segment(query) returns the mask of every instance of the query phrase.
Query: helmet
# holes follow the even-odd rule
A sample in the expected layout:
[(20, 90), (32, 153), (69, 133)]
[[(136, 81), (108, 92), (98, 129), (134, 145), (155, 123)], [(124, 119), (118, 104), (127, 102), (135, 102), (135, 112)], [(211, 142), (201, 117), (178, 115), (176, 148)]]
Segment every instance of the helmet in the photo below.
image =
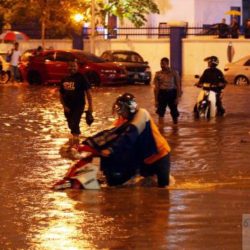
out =
[(204, 61), (206, 61), (211, 65), (209, 66), (215, 67), (219, 64), (219, 60), (218, 57), (214, 56), (211, 56), (204, 59)]
[(124, 116), (128, 116), (125, 118), (130, 118), (137, 112), (138, 108), (138, 106), (136, 101), (134, 95), (133, 95), (129, 93), (125, 93), (119, 96), (118, 96), (113, 106), (113, 111), (114, 111), (119, 115)]

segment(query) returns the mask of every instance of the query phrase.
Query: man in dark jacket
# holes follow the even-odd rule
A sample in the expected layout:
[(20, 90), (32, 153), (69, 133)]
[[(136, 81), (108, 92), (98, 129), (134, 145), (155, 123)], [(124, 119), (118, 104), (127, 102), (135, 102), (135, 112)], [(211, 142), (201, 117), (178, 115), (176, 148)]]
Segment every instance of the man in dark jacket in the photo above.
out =
[(219, 63), (219, 61), (217, 57), (215, 56), (211, 56), (204, 59), (204, 60), (208, 62), (208, 68), (203, 72), (202, 76), (201, 76), (198, 84), (209, 83), (210, 83), (215, 87), (211, 88), (216, 92), (216, 101), (217, 111), (217, 115), (222, 116), (225, 112), (225, 110), (222, 105), (221, 96), (222, 89), (225, 87), (226, 83), (227, 83), (221, 70), (218, 69), (217, 66)]
[(85, 94), (88, 104), (88, 112), (92, 113), (92, 98), (90, 89), (91, 87), (86, 77), (78, 72), (78, 64), (75, 62), (70, 62), (69, 67), (70, 75), (63, 79), (60, 86), (60, 100), (63, 106), (64, 110), (64, 114), (67, 120), (67, 123), (72, 135), (72, 144), (79, 143), (80, 127), (80, 123), (81, 117), (84, 111), (85, 105)]
[(109, 185), (112, 186), (121, 185), (135, 175), (137, 170), (139, 170), (141, 175), (145, 177), (156, 175), (157, 177), (159, 187), (165, 187), (169, 185), (170, 163), (170, 147), (167, 141), (160, 133), (156, 125), (147, 110), (138, 107), (135, 97), (131, 93), (126, 93), (118, 97), (114, 105), (114, 111), (126, 121), (126, 126), (123, 132), (111, 143), (105, 148), (101, 150), (101, 167)]

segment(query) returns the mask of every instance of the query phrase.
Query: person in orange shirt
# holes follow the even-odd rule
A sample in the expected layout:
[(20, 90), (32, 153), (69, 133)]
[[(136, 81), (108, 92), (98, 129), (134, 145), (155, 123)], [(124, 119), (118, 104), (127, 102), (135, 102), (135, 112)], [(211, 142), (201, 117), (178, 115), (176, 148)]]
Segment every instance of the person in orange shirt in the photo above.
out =
[(156, 175), (159, 188), (160, 187), (165, 187), (169, 185), (170, 166), (170, 147), (167, 141), (160, 133), (156, 125), (147, 110), (138, 107), (135, 97), (130, 93), (125, 93), (122, 95), (118, 96), (114, 104), (113, 109), (118, 115), (121, 121), (122, 117), (127, 124), (126, 128), (116, 139), (105, 148), (101, 150), (101, 169), (106, 177), (108, 185), (112, 186), (121, 185), (130, 179), (138, 170), (141, 176), (147, 177)]

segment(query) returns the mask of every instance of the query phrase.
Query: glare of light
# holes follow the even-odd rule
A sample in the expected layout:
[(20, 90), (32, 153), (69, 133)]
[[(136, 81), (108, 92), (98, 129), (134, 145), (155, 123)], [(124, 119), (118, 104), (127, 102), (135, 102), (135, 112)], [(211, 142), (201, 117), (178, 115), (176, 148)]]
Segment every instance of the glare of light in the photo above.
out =
[(78, 13), (76, 15), (75, 13), (72, 17), (74, 21), (78, 22), (82, 22), (84, 20), (84, 16), (82, 14)]

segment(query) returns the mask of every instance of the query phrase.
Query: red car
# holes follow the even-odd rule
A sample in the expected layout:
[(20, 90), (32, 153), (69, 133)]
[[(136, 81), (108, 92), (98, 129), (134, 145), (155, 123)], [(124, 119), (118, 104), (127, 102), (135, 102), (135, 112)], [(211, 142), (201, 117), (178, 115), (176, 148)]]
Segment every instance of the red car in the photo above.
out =
[(59, 83), (65, 76), (69, 74), (68, 67), (68, 62), (73, 61), (78, 62), (79, 68), (79, 72), (85, 73), (91, 84), (96, 85), (114, 84), (127, 83), (127, 75), (126, 70), (122, 67), (113, 63), (105, 61), (105, 60), (90, 53), (79, 50), (63, 51), (65, 50), (46, 50), (37, 55), (34, 52), (34, 50), (27, 50), (21, 57), (21, 61), (19, 67), (23, 80), (27, 80), (31, 84), (55, 83)]

